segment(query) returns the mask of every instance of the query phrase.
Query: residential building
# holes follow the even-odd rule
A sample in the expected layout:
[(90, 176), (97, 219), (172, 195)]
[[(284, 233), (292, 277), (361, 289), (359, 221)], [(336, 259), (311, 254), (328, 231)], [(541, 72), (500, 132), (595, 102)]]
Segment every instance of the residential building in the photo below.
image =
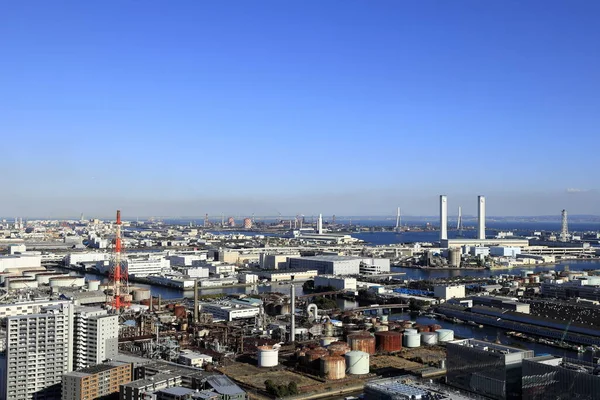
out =
[(119, 316), (115, 314), (110, 314), (104, 309), (96, 307), (82, 307), (80, 306), (75, 308), (74, 329), (75, 333), (74, 348), (74, 369), (77, 370), (99, 364), (117, 355), (118, 351)]
[(499, 400), (520, 400), (522, 395), (521, 385), (522, 360), (533, 357), (533, 351), (502, 345), (474, 339), (464, 339), (447, 343), (447, 383), (458, 388)]
[[(1, 320), (0, 327), (1, 346), (0, 351), (0, 399), (23, 400), (60, 399), (62, 375), (71, 371), (73, 362), (73, 305), (68, 302), (55, 302), (55, 304), (42, 306), (34, 313), (6, 317)], [(21, 304), (21, 311), (26, 312), (34, 309), (23, 309)]]
[(62, 400), (91, 400), (103, 398), (119, 392), (120, 385), (126, 384), (132, 381), (132, 366), (130, 363), (116, 362), (108, 362), (89, 367), (63, 375), (62, 380)]

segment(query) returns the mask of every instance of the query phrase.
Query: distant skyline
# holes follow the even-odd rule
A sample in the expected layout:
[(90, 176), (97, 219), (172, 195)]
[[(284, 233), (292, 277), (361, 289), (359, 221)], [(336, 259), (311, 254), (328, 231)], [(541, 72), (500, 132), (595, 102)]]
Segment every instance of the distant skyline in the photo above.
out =
[(0, 5), (0, 152), (3, 168), (0, 177), (0, 215), (28, 217), (111, 216), (118, 207), (128, 216), (233, 215), (394, 215), (398, 205), (406, 215), (436, 215), (438, 194), (448, 194), (450, 215), (461, 205), (465, 214), (476, 214), (476, 195), (486, 195), (488, 216), (558, 215), (563, 208), (574, 214), (600, 215), (600, 190), (596, 150), (600, 147), (600, 24), (600, 2), (540, 0), (483, 2), (478, 0), (440, 1), (277, 0), (200, 2), (110, 1), (6, 2)]

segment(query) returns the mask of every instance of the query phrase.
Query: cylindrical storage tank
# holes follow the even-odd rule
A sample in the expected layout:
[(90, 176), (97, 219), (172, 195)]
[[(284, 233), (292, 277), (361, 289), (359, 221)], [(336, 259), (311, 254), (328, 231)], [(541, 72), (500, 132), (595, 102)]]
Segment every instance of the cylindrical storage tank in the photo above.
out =
[(443, 343), (449, 342), (454, 340), (454, 331), (450, 329), (440, 329), (436, 331), (436, 332), (438, 336), (438, 342)]
[(365, 330), (371, 330), (369, 329), (373, 328), (373, 324), (369, 322), (366, 322), (364, 325)]
[(329, 355), (321, 358), (321, 375), (327, 379), (332, 380), (337, 380), (345, 378), (345, 373), (346, 367), (345, 358), (340, 356), (333, 356)]
[(325, 336), (327, 337), (322, 337), (320, 340), (320, 345), (324, 347), (328, 346), (332, 343), (337, 341), (337, 338), (331, 337)]
[(6, 284), (4, 285), (7, 286), (7, 281), (11, 278), (13, 278), (18, 279), (23, 277), (19, 274), (15, 273), (1, 273), (0, 276), (0, 283)]
[(330, 355), (342, 356), (351, 350), (350, 346), (347, 343), (343, 342), (333, 342), (335, 343), (331, 343), (328, 347), (328, 350)]
[(81, 287), (85, 286), (85, 277), (65, 276), (60, 276), (58, 277), (51, 277), (49, 280), (49, 284), (51, 288), (60, 287)]
[(442, 326), (437, 324), (431, 324), (430, 326), (429, 324), (430, 331), (433, 332), (438, 331), (436, 330), (442, 329)]
[(408, 333), (410, 334), (406, 334), (403, 336), (404, 340), (404, 346), (408, 348), (413, 348), (420, 347), (421, 341), (421, 335), (417, 333)]
[(459, 267), (461, 264), (461, 250), (457, 249), (450, 249), (448, 252), (449, 265), (453, 267)]
[(329, 352), (325, 349), (321, 347), (317, 347), (319, 348), (312, 349), (307, 351), (305, 356), (304, 363), (307, 365), (313, 365), (311, 366), (317, 367), (319, 362), (320, 358), (324, 356), (329, 355)]
[(383, 315), (379, 318), (381, 319), (381, 323), (384, 324), (388, 323), (389, 321), (389, 316), (387, 315)]
[(435, 332), (425, 332), (421, 333), (421, 342), (425, 345), (437, 345), (438, 343), (438, 334)]
[(418, 332), (418, 330), (413, 328), (407, 328), (409, 329), (404, 329), (404, 333), (407, 334), (417, 334)]
[(375, 332), (382, 332), (390, 330), (388, 329), (390, 328), (386, 325), (379, 325), (375, 326)]
[(45, 284), (49, 284), (50, 279), (56, 277), (68, 277), (69, 275), (64, 273), (50, 272), (41, 272), (38, 274), (36, 274), (36, 281), (41, 285)]
[(187, 312), (185, 306), (181, 305), (176, 305), (173, 310), (174, 315), (178, 318), (186, 318), (187, 316)]
[(38, 284), (36, 280), (31, 278), (9, 278), (5, 281), (8, 289), (22, 289), (37, 288)]
[(525, 278), (529, 275), (533, 275), (534, 273), (534, 271), (530, 270), (522, 270), (521, 273), (521, 277)]
[(419, 333), (426, 332), (430, 332), (430, 330), (429, 326), (419, 326), (417, 329), (417, 330)]
[(366, 352), (370, 354), (375, 354), (376, 345), (375, 341), (375, 337), (363, 332), (363, 333), (354, 334), (348, 336), (348, 342), (352, 350), (361, 351)]
[(346, 373), (353, 375), (363, 375), (369, 373), (369, 363), (370, 355), (367, 353), (359, 351), (351, 351), (345, 354), (346, 366)]
[(413, 325), (414, 324), (410, 321), (403, 321), (401, 325), (403, 329), (411, 329)]
[(378, 352), (382, 352), (387, 353), (400, 351), (402, 348), (402, 333), (391, 331), (387, 332), (379, 332), (375, 334), (376, 340), (376, 348)]
[(21, 271), (22, 276), (25, 277), (35, 278), (35, 276), (39, 273), (43, 272), (47, 272), (46, 268), (42, 267), (38, 268), (34, 268), (26, 270)]
[(100, 283), (102, 283), (98, 280), (89, 280), (88, 282), (87, 280), (88, 290), (93, 291), (101, 290), (100, 289)]
[(259, 346), (257, 349), (258, 366), (266, 368), (270, 367), (274, 367), (278, 365), (278, 354), (279, 348), (274, 348), (271, 346)]
[(132, 291), (133, 299), (133, 300), (138, 301), (146, 300), (150, 298), (151, 294), (151, 293), (150, 289), (142, 288), (137, 288)]

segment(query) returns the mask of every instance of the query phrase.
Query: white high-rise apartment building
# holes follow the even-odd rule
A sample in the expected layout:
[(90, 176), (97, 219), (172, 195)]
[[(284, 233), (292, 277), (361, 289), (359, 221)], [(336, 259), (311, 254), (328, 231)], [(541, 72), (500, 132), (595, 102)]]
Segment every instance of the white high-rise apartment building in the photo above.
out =
[[(62, 375), (71, 371), (73, 363), (73, 303), (65, 302), (46, 302), (11, 304), (0, 307), (7, 316), (0, 320), (0, 398), (15, 400), (40, 400), (61, 399), (61, 381)], [(16, 312), (24, 315), (10, 315)]]
[(106, 310), (95, 307), (75, 307), (74, 329), (75, 333), (74, 346), (74, 370), (77, 370), (99, 364), (108, 359), (114, 358), (118, 352), (118, 334), (119, 330), (118, 319), (118, 315), (108, 314)]

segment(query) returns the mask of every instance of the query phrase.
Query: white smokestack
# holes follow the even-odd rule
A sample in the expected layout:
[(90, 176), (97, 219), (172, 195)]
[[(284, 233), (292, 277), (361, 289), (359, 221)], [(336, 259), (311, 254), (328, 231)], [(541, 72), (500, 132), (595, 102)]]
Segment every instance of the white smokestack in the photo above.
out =
[(319, 214), (318, 220), (317, 223), (317, 232), (319, 235), (323, 234), (323, 221), (322, 214)]
[(447, 232), (447, 221), (448, 217), (447, 204), (447, 196), (445, 195), (441, 195), (440, 198), (440, 240), (446, 240), (448, 239)]
[(483, 240), (486, 238), (485, 227), (485, 220), (486, 216), (485, 205), (485, 197), (483, 196), (478, 196), (478, 239)]
[(290, 342), (294, 342), (295, 340), (295, 286), (292, 284), (290, 289), (291, 293), (291, 315), (290, 334)]

